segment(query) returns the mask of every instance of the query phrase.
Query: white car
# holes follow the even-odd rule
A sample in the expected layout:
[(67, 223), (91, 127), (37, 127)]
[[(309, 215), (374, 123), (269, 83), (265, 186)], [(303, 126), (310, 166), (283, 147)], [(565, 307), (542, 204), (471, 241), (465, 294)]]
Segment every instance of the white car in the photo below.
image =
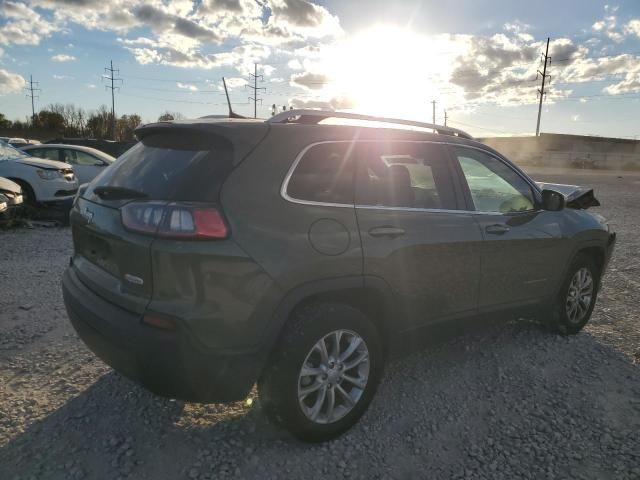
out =
[(0, 176), (0, 222), (9, 218), (15, 213), (18, 212), (23, 202), (21, 187), (13, 181)]
[(78, 189), (78, 181), (70, 164), (61, 162), (41, 159), (33, 157), (22, 151), (17, 149), (6, 143), (0, 141), (0, 176), (7, 178), (20, 185), (25, 202), (33, 204), (40, 203), (47, 205), (63, 205), (67, 203), (71, 204), (74, 196)]
[(115, 161), (115, 158), (105, 153), (90, 147), (60, 144), (41, 144), (25, 146), (20, 149), (35, 157), (64, 162), (72, 165), (74, 172), (77, 177), (80, 184), (88, 183), (96, 176)]

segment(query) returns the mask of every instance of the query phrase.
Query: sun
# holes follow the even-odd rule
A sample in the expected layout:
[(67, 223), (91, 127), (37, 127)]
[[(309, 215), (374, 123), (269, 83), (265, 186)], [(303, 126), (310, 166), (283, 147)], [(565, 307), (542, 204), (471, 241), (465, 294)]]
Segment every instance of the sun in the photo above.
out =
[(441, 79), (451, 70), (452, 56), (456, 52), (452, 50), (447, 38), (420, 34), (406, 29), (388, 25), (378, 25), (355, 35), (333, 47), (323, 62), (323, 68), (327, 71), (333, 80), (328, 88), (332, 95), (347, 96), (353, 103), (351, 110), (377, 115), (392, 116), (426, 120), (430, 120), (432, 114), (429, 102), (438, 96), (438, 86), (443, 84)]

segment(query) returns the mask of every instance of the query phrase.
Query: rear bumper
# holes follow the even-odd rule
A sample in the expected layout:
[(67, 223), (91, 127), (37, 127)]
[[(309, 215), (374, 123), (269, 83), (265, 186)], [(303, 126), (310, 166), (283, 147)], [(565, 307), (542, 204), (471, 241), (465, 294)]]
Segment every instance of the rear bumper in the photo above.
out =
[(158, 395), (189, 401), (206, 403), (235, 401), (245, 398), (258, 377), (263, 365), (262, 356), (255, 353), (213, 352), (205, 351), (184, 332), (179, 329), (171, 332), (157, 329), (143, 324), (140, 315), (126, 311), (96, 295), (81, 283), (70, 266), (64, 274), (62, 282), (64, 300), (69, 318), (76, 331), (85, 344), (103, 361), (125, 376), (141, 384)]

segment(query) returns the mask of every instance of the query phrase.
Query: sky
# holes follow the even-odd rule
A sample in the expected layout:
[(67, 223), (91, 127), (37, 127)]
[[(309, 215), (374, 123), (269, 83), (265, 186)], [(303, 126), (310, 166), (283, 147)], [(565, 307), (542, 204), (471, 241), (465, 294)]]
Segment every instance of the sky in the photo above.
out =
[(189, 118), (227, 112), (221, 78), (226, 77), (235, 112), (253, 117), (253, 74), (257, 63), (258, 117), (267, 118), (273, 105), (300, 108), (328, 108), (432, 122), (434, 100), (437, 124), (447, 123), (477, 136), (535, 134), (543, 54), (550, 36), (548, 78), (540, 131), (640, 139), (640, 0), (622, 0), (612, 4), (590, 0), (437, 0), (408, 1), (206, 0), (0, 0), (0, 112), (11, 120), (23, 120), (31, 114), (31, 99), (26, 95), (30, 77), (37, 85), (36, 111), (53, 103), (72, 103), (89, 111), (112, 102), (105, 69), (112, 62), (116, 72), (115, 106), (117, 115), (138, 113), (145, 122), (155, 121), (164, 111), (178, 112)]

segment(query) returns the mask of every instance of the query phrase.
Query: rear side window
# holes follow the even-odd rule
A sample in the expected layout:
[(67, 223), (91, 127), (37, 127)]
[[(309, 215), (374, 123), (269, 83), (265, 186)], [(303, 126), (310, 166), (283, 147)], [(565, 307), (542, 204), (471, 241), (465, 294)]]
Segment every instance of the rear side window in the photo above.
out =
[(457, 206), (446, 153), (441, 146), (433, 144), (406, 142), (381, 142), (359, 145), (358, 150), (359, 165), (356, 194), (357, 205), (407, 208), (430, 209), (456, 209)]
[(315, 145), (308, 149), (297, 164), (288, 182), (286, 192), (289, 197), (299, 200), (337, 204), (353, 204), (353, 182), (355, 170), (355, 165), (352, 154), (352, 144), (347, 142), (340, 143), (326, 143)]
[(101, 186), (121, 187), (145, 193), (150, 200), (217, 202), (221, 186), (232, 167), (232, 148), (229, 143), (218, 138), (214, 139), (208, 138), (205, 133), (187, 132), (182, 131), (150, 135), (130, 149), (100, 175), (96, 178), (87, 194), (91, 194), (94, 187)]

